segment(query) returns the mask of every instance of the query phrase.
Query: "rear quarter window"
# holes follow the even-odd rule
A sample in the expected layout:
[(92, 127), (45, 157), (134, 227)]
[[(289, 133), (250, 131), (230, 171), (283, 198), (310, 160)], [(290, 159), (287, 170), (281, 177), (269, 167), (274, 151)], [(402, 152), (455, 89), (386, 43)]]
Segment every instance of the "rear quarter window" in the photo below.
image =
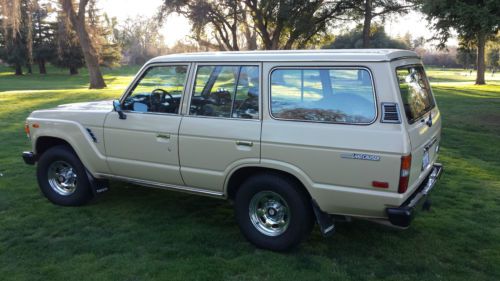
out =
[(359, 68), (279, 68), (272, 71), (271, 76), (271, 113), (274, 118), (291, 120), (336, 123), (357, 124), (367, 124), (373, 122), (376, 117), (375, 97), (371, 75), (368, 70)]
[(435, 104), (430, 86), (424, 70), (423, 66), (419, 65), (413, 65), (409, 66), (396, 67), (396, 73), (399, 85), (399, 88), (406, 116), (410, 125), (418, 119), (424, 115), (433, 108)]

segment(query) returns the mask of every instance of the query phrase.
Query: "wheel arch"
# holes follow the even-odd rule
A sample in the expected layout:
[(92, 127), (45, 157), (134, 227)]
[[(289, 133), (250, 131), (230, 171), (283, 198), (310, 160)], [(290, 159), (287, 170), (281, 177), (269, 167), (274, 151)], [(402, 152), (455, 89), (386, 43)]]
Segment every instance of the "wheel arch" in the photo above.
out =
[[(297, 183), (297, 184), (307, 197), (312, 198), (308, 186), (312, 186), (310, 180), (303, 172), (299, 170), (295, 167), (292, 168), (288, 167), (280, 167), (274, 164), (265, 164), (261, 163), (261, 165), (253, 165), (241, 166), (236, 168), (231, 172), (227, 178), (225, 186), (225, 194), (228, 199), (233, 200), (238, 189), (245, 180), (257, 174), (264, 173), (270, 173), (279, 175), (287, 178)], [(293, 170), (297, 169), (297, 171)]]
[(55, 146), (62, 145), (69, 147), (72, 151), (76, 153), (71, 144), (66, 140), (58, 137), (48, 136), (41, 136), (36, 139), (35, 146), (35, 152), (37, 155), (39, 157), (49, 149)]
[(69, 148), (76, 155), (86, 168), (90, 174), (95, 175), (96, 172), (104, 169), (99, 167), (107, 168), (107, 163), (105, 157), (100, 157), (95, 152), (90, 146), (85, 139), (81, 140), (76, 140), (70, 137), (66, 137), (60, 134), (44, 134), (40, 132), (33, 137), (32, 136), (33, 146), (33, 150), (35, 153), (37, 158), (40, 158), (47, 150), (51, 148), (59, 145), (63, 145)]

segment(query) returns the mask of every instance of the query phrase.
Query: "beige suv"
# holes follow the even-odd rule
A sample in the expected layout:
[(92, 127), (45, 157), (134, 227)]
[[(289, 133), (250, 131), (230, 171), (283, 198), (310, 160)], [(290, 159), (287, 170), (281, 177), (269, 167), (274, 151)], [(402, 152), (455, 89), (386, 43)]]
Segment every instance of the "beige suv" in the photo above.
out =
[(318, 51), (273, 51), (181, 54), (154, 58), (143, 67), (119, 100), (61, 105), (53, 109), (34, 111), (26, 121), (26, 130), (32, 141), (32, 152), (23, 153), (24, 162), (31, 164), (37, 163), (37, 178), (43, 194), (55, 204), (72, 206), (83, 204), (106, 189), (109, 179), (233, 200), (236, 219), (245, 237), (259, 247), (275, 250), (285, 250), (297, 244), (309, 233), (317, 221), (324, 235), (333, 234), (335, 220), (354, 217), (372, 220), (399, 227), (408, 227), (417, 207), (429, 207), (427, 196), (441, 173), (443, 167), (436, 163), (440, 143), (441, 117), (419, 57), (413, 52), (401, 50), (322, 50)]

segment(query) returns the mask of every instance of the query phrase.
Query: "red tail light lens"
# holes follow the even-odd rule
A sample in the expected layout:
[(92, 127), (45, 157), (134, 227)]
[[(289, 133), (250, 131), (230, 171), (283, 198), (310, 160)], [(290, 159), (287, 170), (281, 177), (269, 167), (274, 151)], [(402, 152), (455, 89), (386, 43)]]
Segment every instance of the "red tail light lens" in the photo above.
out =
[(400, 179), (399, 182), (398, 193), (405, 193), (408, 188), (409, 180), (411, 165), (411, 158), (412, 160), (411, 153), (410, 155), (404, 156), (401, 159)]
[(27, 137), (30, 138), (30, 128), (28, 123), (26, 121), (24, 129), (26, 134), (27, 134)]

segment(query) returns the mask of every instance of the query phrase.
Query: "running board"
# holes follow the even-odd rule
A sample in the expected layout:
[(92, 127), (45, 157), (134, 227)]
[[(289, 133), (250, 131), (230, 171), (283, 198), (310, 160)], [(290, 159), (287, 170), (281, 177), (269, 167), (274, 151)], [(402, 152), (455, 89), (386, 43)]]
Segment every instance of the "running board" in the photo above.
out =
[(168, 190), (185, 192), (193, 194), (203, 195), (218, 198), (223, 198), (225, 197), (223, 192), (213, 191), (196, 188), (187, 186), (183, 186), (160, 183), (146, 180), (137, 179), (114, 175), (97, 173), (96, 176), (103, 178), (127, 182), (143, 186), (161, 189)]

